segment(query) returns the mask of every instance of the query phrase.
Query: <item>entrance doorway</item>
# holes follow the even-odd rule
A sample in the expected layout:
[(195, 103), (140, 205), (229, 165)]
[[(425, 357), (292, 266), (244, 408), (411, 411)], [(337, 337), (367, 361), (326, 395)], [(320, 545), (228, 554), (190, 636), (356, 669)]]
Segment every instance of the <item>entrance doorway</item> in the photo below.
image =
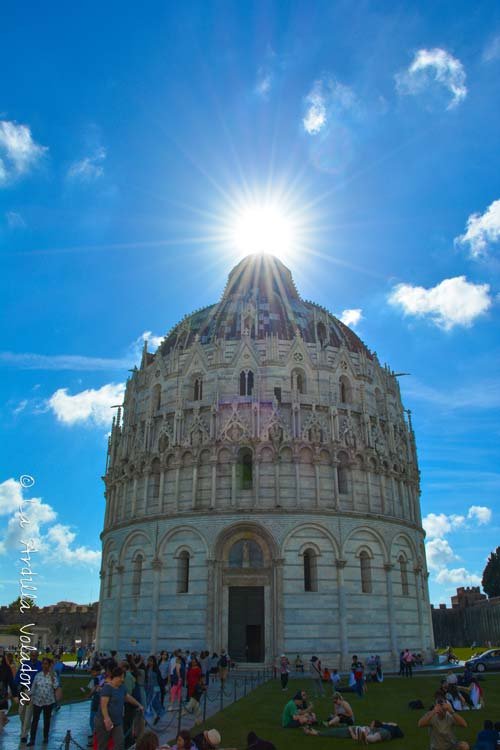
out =
[(264, 662), (265, 649), (264, 626), (264, 586), (246, 587), (230, 586), (229, 591), (228, 645), (229, 654), (234, 661), (253, 662)]

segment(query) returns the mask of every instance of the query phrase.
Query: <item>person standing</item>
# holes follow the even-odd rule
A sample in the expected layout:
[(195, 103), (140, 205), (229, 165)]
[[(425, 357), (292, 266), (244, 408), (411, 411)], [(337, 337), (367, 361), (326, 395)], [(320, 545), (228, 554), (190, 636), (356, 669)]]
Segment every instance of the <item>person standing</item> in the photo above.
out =
[(169, 710), (175, 710), (175, 703), (177, 702), (180, 704), (182, 696), (183, 679), (182, 678), (182, 660), (180, 655), (178, 654), (173, 670), (170, 675), (170, 687), (169, 706)]
[(146, 704), (149, 710), (153, 711), (156, 715), (153, 723), (156, 725), (165, 711), (160, 699), (161, 693), (161, 675), (155, 657), (152, 655), (148, 657), (145, 676)]
[[(15, 677), (15, 683), (18, 693), (22, 693), (28, 696), (31, 696), (31, 688), (35, 676), (42, 668), (41, 662), (38, 658), (38, 652), (35, 650), (31, 652), (29, 660), (22, 660)], [(21, 724), (21, 732), (20, 743), (27, 743), (28, 734), (31, 726), (33, 714), (33, 705), (31, 699), (25, 702), (20, 701), (18, 711)], [(21, 682), (21, 676), (23, 676), (23, 681)], [(26, 666), (23, 670), (23, 664)]]
[(312, 656), (310, 662), (310, 667), (313, 677), (315, 692), (316, 696), (324, 697), (324, 692), (322, 680), (322, 669), (321, 662), (316, 656)]
[(57, 699), (57, 692), (59, 688), (58, 680), (52, 668), (52, 660), (48, 657), (44, 657), (41, 662), (42, 670), (36, 674), (32, 683), (31, 694), (31, 701), (33, 705), (33, 715), (30, 732), (30, 740), (27, 747), (34, 746), (40, 717), (43, 711), (43, 743), (47, 745), (49, 736), (52, 711)]
[(2, 731), (4, 726), (8, 721), (7, 714), (9, 707), (8, 697), (14, 698), (17, 693), (11, 668), (3, 654), (2, 654), (0, 664), (0, 732)]
[(107, 750), (109, 738), (113, 737), (114, 750), (124, 750), (123, 715), (125, 702), (132, 704), (139, 710), (143, 710), (142, 705), (128, 693), (124, 685), (124, 671), (119, 667), (115, 667), (111, 673), (109, 681), (102, 686), (100, 694), (100, 704), (95, 719), (95, 728), (98, 750)]
[(289, 677), (290, 667), (290, 663), (288, 659), (285, 654), (282, 654), (280, 658), (280, 675), (282, 691), (286, 691), (288, 683)]
[(224, 649), (222, 649), (220, 659), (219, 657), (218, 664), (219, 676), (221, 683), (221, 688), (224, 689), (224, 684), (227, 679), (229, 667), (229, 658)]
[(164, 705), (164, 701), (166, 693), (166, 688), (168, 680), (169, 672), (169, 659), (167, 651), (162, 651), (160, 655), (160, 659), (158, 663), (158, 666), (161, 678), (161, 696), (160, 696), (162, 705)]
[(413, 661), (413, 656), (409, 649), (405, 649), (403, 657), (405, 672), (405, 677), (412, 677)]

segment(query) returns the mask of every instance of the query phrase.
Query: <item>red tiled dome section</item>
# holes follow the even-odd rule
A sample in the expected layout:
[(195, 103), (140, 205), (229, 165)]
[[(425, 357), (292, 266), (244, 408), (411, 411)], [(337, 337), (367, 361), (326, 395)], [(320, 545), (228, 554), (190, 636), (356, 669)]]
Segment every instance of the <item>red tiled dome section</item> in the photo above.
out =
[(240, 339), (242, 335), (242, 316), (251, 321), (251, 338), (262, 339), (272, 334), (283, 340), (293, 340), (298, 332), (305, 342), (312, 343), (321, 340), (322, 344), (338, 348), (343, 344), (352, 352), (364, 352), (371, 360), (372, 354), (354, 332), (326, 310), (315, 303), (302, 300), (297, 290), (290, 271), (283, 263), (271, 255), (253, 255), (245, 258), (231, 271), (220, 302), (197, 311), (187, 316), (172, 329), (160, 346), (161, 353), (165, 355), (174, 349), (187, 349), (198, 338), (202, 345), (220, 339)]

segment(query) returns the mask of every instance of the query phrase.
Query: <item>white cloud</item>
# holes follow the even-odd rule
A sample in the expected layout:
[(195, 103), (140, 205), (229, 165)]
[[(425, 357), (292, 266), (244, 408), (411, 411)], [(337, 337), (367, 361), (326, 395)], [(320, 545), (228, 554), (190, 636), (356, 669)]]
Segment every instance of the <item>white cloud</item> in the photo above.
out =
[(500, 34), (491, 39), (485, 48), (483, 54), (483, 61), (487, 62), (491, 62), (500, 59)]
[(440, 48), (422, 49), (417, 51), (412, 62), (407, 70), (396, 75), (396, 85), (399, 93), (412, 95), (422, 93), (435, 83), (447, 89), (452, 97), (446, 109), (451, 109), (464, 100), (467, 94), (465, 69), (462, 63), (445, 50)]
[(47, 401), (48, 406), (56, 416), (57, 420), (67, 425), (82, 424), (91, 424), (101, 426), (109, 426), (113, 415), (110, 407), (122, 403), (125, 385), (121, 383), (109, 383), (98, 389), (88, 389), (70, 396), (67, 388), (58, 389)]
[(465, 517), (462, 515), (457, 515), (453, 514), (449, 516), (443, 513), (437, 514), (431, 513), (422, 519), (422, 524), (428, 538), (439, 538), (463, 526), (465, 522)]
[(485, 506), (476, 506), (474, 505), (469, 508), (468, 512), (467, 517), (470, 520), (476, 521), (478, 525), (486, 525), (490, 523), (492, 516), (492, 510)]
[(27, 399), (23, 399), (18, 403), (16, 407), (13, 408), (13, 414), (17, 415), (18, 414), (25, 410), (29, 403)]
[(62, 524), (56, 524), (49, 528), (46, 535), (46, 540), (49, 550), (47, 553), (48, 558), (61, 563), (70, 564), (85, 564), (95, 566), (99, 564), (101, 557), (101, 553), (97, 550), (92, 550), (84, 546), (72, 546), (76, 538), (76, 533), (71, 531), (70, 527)]
[(500, 200), (494, 200), (483, 214), (475, 213), (468, 217), (466, 232), (455, 239), (455, 243), (464, 245), (468, 243), (470, 250), (470, 254), (474, 259), (486, 253), (488, 245), (500, 241)]
[(5, 184), (16, 177), (26, 174), (38, 163), (48, 149), (38, 144), (34, 141), (29, 127), (25, 125), (20, 125), (14, 122), (4, 120), (0, 120), (0, 185)]
[(346, 325), (355, 327), (361, 320), (362, 318), (362, 309), (358, 308), (353, 309), (344, 309), (339, 319)]
[(316, 81), (305, 100), (307, 108), (303, 121), (303, 126), (306, 132), (311, 135), (319, 133), (326, 123), (326, 115), (327, 115), (325, 99), (322, 89), (322, 81)]
[(331, 76), (326, 76), (321, 79), (316, 80), (305, 99), (306, 111), (302, 121), (305, 131), (312, 136), (321, 132), (327, 125), (330, 119), (334, 118), (340, 114), (356, 107), (357, 101), (355, 94), (351, 88), (341, 83)]
[(426, 543), (426, 555), (428, 566), (430, 570), (439, 570), (446, 566), (447, 564), (459, 559), (446, 539), (436, 538)]
[(5, 214), (6, 221), (9, 228), (14, 229), (26, 228), (26, 222), (22, 216), (19, 212), (11, 211), (7, 211)]
[(164, 338), (163, 336), (159, 336), (154, 334), (150, 331), (144, 331), (137, 339), (141, 342), (148, 341), (148, 347), (155, 349), (159, 347), (162, 342)]
[(106, 151), (103, 147), (99, 147), (92, 156), (86, 157), (71, 164), (67, 172), (67, 178), (70, 180), (88, 183), (94, 181), (99, 178), (104, 174), (104, 170), (103, 163), (106, 157)]
[(481, 586), (481, 578), (478, 574), (471, 573), (463, 567), (460, 568), (450, 569), (443, 568), (437, 575), (435, 579), (438, 584), (456, 587), (463, 586)]
[(263, 99), (268, 99), (272, 87), (273, 81), (273, 76), (271, 71), (264, 67), (259, 69), (257, 75), (257, 82), (255, 88), (255, 93)]
[[(23, 489), (18, 481), (11, 478), (0, 484), (0, 514), (10, 516), (7, 525), (6, 532), (0, 545), (0, 554), (19, 549), (21, 540), (34, 540), (37, 552), (44, 561), (68, 565), (86, 565), (94, 567), (98, 566), (102, 554), (97, 550), (92, 550), (84, 546), (73, 546), (77, 534), (67, 526), (59, 523), (53, 524), (57, 517), (56, 511), (48, 504), (43, 502), (41, 498), (24, 498)], [(24, 527), (20, 523), (19, 509), (22, 503)]]
[(485, 313), (492, 306), (492, 299), (489, 294), (490, 288), (488, 284), (476, 284), (467, 281), (465, 275), (444, 280), (435, 286), (428, 289), (403, 283), (396, 286), (389, 296), (388, 300), (391, 305), (400, 307), (406, 315), (422, 316), (429, 316), (432, 322), (439, 327), (448, 330), (456, 326), (470, 327), (477, 317)]

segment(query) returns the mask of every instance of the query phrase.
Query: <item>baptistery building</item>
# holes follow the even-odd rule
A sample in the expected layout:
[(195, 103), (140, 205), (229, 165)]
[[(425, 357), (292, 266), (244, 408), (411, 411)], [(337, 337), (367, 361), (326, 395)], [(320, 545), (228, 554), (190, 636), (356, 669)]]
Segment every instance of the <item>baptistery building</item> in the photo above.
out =
[(428, 656), (433, 646), (415, 440), (409, 413), (403, 409), (397, 376), (370, 351), (353, 331), (320, 305), (302, 299), (289, 270), (274, 256), (245, 257), (231, 272), (220, 301), (186, 316), (167, 334), (154, 354), (145, 344), (141, 362), (128, 379), (123, 405), (113, 423), (104, 478), (106, 502), (97, 643), (99, 649), (138, 650), (145, 654), (165, 648), (227, 650), (236, 661), (268, 663), (281, 653), (320, 656), (329, 666), (346, 667), (352, 654), (379, 654), (388, 666), (404, 647)]

